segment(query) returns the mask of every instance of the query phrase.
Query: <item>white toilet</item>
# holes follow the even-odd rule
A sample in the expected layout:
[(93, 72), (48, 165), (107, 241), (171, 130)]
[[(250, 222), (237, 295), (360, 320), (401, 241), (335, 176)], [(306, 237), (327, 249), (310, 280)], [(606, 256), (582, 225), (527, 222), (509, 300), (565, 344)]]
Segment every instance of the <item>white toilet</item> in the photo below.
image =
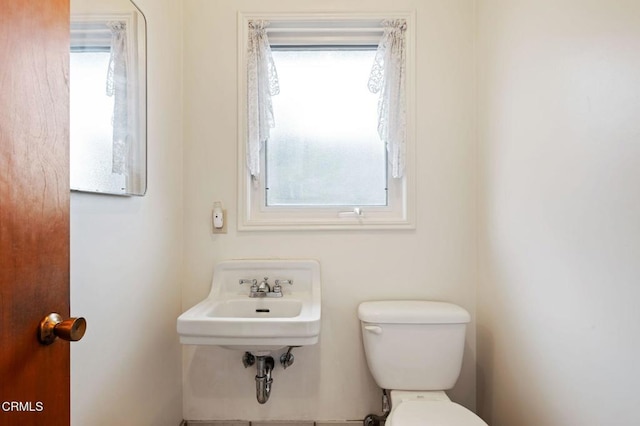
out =
[(461, 369), (465, 338), (466, 325), (470, 320), (469, 312), (451, 303), (428, 301), (374, 301), (360, 303), (358, 313), (361, 324), (365, 353), (369, 368), (377, 384), (382, 388), (390, 392), (391, 409), (384, 426), (487, 426), (487, 424), (471, 411), (450, 400), (444, 391), (450, 389), (455, 385)]

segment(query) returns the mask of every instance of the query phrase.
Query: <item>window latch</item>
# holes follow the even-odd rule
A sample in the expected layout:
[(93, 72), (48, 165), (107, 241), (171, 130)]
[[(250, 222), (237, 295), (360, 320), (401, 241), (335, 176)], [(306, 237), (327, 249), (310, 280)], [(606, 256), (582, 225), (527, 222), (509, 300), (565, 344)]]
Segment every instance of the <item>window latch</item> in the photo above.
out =
[(355, 207), (353, 210), (349, 211), (344, 211), (338, 212), (338, 217), (341, 218), (355, 218), (360, 219), (364, 218), (364, 214), (363, 210), (359, 207)]

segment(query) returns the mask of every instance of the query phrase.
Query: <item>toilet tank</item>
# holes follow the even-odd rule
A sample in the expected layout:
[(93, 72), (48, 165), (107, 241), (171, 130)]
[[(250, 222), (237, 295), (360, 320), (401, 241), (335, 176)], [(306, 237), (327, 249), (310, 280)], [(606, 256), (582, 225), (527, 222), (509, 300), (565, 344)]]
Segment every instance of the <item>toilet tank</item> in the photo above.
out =
[(358, 315), (360, 319), (365, 353), (369, 368), (377, 384), (383, 389), (396, 390), (446, 390), (452, 388), (459, 377), (464, 349), (466, 325), (470, 320), (470, 314), (461, 307), (451, 303), (430, 301), (373, 301), (361, 303), (358, 308)]

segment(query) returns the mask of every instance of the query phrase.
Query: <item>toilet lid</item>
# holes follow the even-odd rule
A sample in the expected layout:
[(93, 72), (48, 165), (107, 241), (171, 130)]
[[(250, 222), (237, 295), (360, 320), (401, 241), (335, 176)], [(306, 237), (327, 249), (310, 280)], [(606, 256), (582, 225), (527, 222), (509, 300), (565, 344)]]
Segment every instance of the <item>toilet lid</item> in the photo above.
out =
[(456, 403), (448, 401), (405, 401), (398, 405), (391, 413), (385, 423), (386, 426), (487, 426), (487, 424), (471, 411)]

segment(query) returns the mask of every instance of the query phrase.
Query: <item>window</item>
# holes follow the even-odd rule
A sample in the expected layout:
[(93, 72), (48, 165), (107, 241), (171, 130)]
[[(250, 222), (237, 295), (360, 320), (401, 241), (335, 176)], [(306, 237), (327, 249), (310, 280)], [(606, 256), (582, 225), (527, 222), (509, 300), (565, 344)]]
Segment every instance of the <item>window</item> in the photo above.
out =
[(377, 134), (377, 96), (367, 89), (366, 84), (375, 54), (375, 48), (310, 49), (306, 46), (293, 49), (276, 49), (273, 53), (280, 84), (280, 93), (272, 99), (276, 123), (265, 145), (265, 198), (267, 207), (284, 206), (346, 207), (387, 206), (387, 194), (386, 151)]
[[(383, 17), (358, 18), (350, 16), (319, 17), (313, 16), (283, 18), (244, 16), (241, 25), (246, 41), (248, 22), (256, 18), (269, 20), (268, 35), (280, 93), (271, 98), (274, 123), (259, 152), (259, 173), (254, 176), (245, 166), (247, 121), (240, 120), (240, 174), (239, 229), (280, 229), (413, 228), (411, 191), (413, 177), (412, 162), (408, 161), (407, 172), (402, 178), (393, 178), (390, 173), (388, 150), (378, 134), (378, 94), (371, 93), (367, 86), (383, 29), (381, 25)], [(246, 117), (248, 106), (241, 101), (240, 117)], [(241, 84), (241, 99), (246, 99), (248, 88)], [(241, 58), (241, 67), (246, 67), (247, 59)], [(244, 44), (239, 51), (247, 52)], [(413, 141), (409, 131), (407, 140)]]

